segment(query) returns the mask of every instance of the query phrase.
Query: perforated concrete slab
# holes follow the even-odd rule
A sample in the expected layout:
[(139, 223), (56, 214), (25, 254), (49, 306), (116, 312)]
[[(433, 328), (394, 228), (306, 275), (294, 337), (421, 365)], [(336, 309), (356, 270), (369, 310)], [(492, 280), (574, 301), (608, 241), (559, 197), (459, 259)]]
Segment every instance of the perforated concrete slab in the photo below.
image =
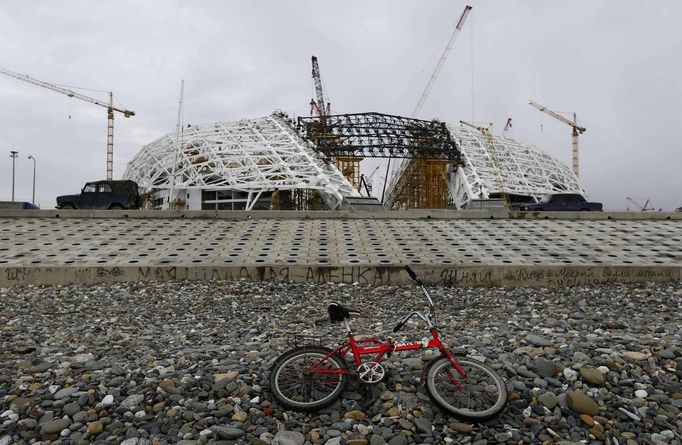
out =
[[(549, 278), (558, 276), (569, 284), (604, 281), (645, 279), (678, 280), (682, 263), (682, 219), (463, 219), (455, 217), (416, 218), (407, 213), (403, 218), (359, 217), (297, 218), (272, 215), (250, 218), (159, 218), (67, 217), (0, 217), (0, 285), (41, 282), (97, 281), (139, 279), (197, 279), (220, 278), (280, 279), (296, 281), (364, 281), (376, 284), (404, 282), (407, 278), (400, 268), (405, 264), (413, 265), (432, 281), (448, 285), (542, 284)], [(588, 271), (592, 273), (580, 275), (570, 271)]]

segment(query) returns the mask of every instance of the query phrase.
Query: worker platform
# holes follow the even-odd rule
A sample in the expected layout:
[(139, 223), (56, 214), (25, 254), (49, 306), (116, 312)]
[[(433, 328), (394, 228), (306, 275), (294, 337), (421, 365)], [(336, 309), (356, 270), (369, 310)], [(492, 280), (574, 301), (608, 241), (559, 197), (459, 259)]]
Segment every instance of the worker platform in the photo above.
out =
[(0, 215), (0, 286), (161, 280), (244, 280), (375, 285), (399, 285), (411, 283), (402, 266), (411, 265), (428, 284), (444, 286), (563, 286), (620, 282), (679, 281), (682, 267), (682, 213), (595, 213), (451, 211), (357, 212), (225, 211), (165, 211), (1, 210)]

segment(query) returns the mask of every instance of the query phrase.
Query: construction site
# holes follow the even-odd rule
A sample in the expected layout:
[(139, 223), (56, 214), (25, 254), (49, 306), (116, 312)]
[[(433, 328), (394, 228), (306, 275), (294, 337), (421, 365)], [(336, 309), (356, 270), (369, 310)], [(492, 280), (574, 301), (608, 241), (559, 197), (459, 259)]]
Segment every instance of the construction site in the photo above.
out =
[[(682, 2), (668, 0), (642, 5), (625, 2), (477, 2), (474, 7), (447, 1), (328, 2), (302, 1), (162, 2), (16, 2), (0, 14), (4, 58), (12, 69), (0, 68), (5, 168), (11, 171), (11, 201), (0, 201), (0, 444), (245, 445), (555, 445), (682, 445), (682, 213), (679, 182), (679, 88)], [(1, 190), (9, 190), (10, 177), (0, 173)]]
[[(472, 8), (466, 5), (410, 117), (371, 112), (335, 115), (325, 93), (318, 58), (312, 55), (312, 81), (316, 96), (310, 100), (310, 117), (294, 118), (279, 110), (261, 118), (185, 126), (181, 121), (184, 82), (181, 89), (176, 130), (146, 145), (128, 162), (122, 179), (136, 181), (144, 198), (144, 209), (169, 210), (309, 210), (373, 209), (377, 210), (440, 209), (460, 210), (470, 208), (473, 201), (496, 201), (502, 209), (515, 210), (522, 204), (535, 202), (548, 193), (588, 193), (579, 181), (578, 136), (585, 131), (574, 114), (571, 120), (532, 101), (531, 105), (571, 127), (573, 160), (571, 169), (541, 149), (513, 139), (507, 134), (512, 122), (509, 117), (503, 135), (493, 135), (492, 126), (462, 121), (456, 124), (418, 118)], [(113, 180), (114, 116), (120, 114), (127, 118), (135, 116), (135, 111), (114, 107), (113, 92), (105, 102), (4, 68), (0, 73), (107, 109), (106, 179)], [(381, 189), (373, 187), (380, 179)]]
[[(312, 280), (347, 282), (346, 271), (390, 278), (392, 284), (402, 284), (407, 280), (399, 265), (413, 263), (434, 285), (555, 285), (558, 273), (567, 284), (611, 282), (616, 276), (633, 281), (678, 281), (680, 276), (680, 213), (645, 213), (651, 208), (627, 197), (642, 213), (520, 211), (552, 194), (589, 196), (579, 177), (579, 136), (587, 131), (574, 113), (556, 112), (531, 100), (528, 104), (571, 130), (571, 167), (539, 148), (510, 137), (512, 118), (508, 118), (502, 135), (495, 134), (491, 125), (461, 120), (455, 123), (423, 118), (423, 107), (472, 9), (466, 5), (410, 116), (374, 112), (334, 113), (324, 87), (318, 57), (311, 56), (311, 81), (315, 97), (307, 100), (310, 116), (295, 116), (279, 109), (259, 118), (192, 124), (182, 122), (184, 80), (180, 85), (176, 129), (147, 144), (128, 161), (121, 179), (140, 188), (141, 207), (80, 207), (70, 204), (51, 211), (0, 211), (3, 241), (20, 240), (4, 251), (0, 266), (7, 276), (0, 285), (150, 279), (246, 278), (265, 280), (308, 281)], [(1, 74), (107, 109), (107, 180), (113, 179), (114, 116), (134, 117), (135, 111), (114, 106), (113, 92), (103, 101), (2, 68)], [(86, 244), (55, 249), (51, 241), (27, 248), (36, 240), (33, 227), (44, 237), (63, 232), (88, 234)], [(219, 233), (240, 225), (240, 231), (230, 238), (229, 252), (217, 248), (224, 239)], [(616, 239), (624, 233), (636, 234), (636, 250)], [(119, 229), (107, 239), (101, 239), (102, 224)], [(167, 230), (151, 228), (144, 220), (156, 227), (162, 220)], [(213, 220), (202, 229), (202, 223), (194, 220)], [(467, 245), (465, 237), (478, 241)]]

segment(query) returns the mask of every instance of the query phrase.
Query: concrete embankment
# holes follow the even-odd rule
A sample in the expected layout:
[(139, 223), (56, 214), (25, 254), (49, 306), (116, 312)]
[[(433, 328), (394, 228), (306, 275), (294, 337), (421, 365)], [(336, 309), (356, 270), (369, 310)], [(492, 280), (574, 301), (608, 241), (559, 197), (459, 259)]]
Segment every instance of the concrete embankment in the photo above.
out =
[(682, 213), (537, 213), (422, 211), (371, 213), (333, 212), (220, 212), (98, 211), (27, 211), (0, 211), (0, 286), (135, 281), (206, 280), (214, 279), (326, 283), (337, 282), (383, 285), (411, 282), (402, 267), (409, 263), (429, 284), (445, 286), (547, 286), (656, 281), (679, 282), (682, 265)]

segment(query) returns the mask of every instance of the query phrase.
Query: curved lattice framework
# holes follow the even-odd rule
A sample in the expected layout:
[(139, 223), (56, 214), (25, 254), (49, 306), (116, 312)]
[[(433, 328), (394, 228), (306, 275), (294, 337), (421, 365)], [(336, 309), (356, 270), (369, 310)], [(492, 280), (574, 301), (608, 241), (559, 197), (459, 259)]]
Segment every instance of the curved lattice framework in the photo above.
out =
[(509, 138), (492, 135), (487, 136), (475, 129), (465, 126), (449, 126), (450, 132), (460, 148), (464, 159), (464, 166), (451, 170), (449, 183), (450, 189), (450, 197), (458, 208), (462, 208), (472, 199), (486, 199), (499, 196), (503, 193), (519, 196), (525, 196), (536, 200), (546, 193), (567, 192), (586, 194), (578, 179), (569, 168), (538, 148), (524, 144)]
[(323, 123), (316, 117), (298, 117), (298, 129), (305, 138), (314, 142), (318, 149), (330, 157), (340, 157), (357, 156), (365, 158), (401, 158), (420, 159), (424, 158), (446, 160), (457, 164), (460, 159), (460, 153), (445, 124), (436, 120), (430, 121), (372, 112), (326, 116)]
[[(335, 167), (326, 162), (309, 144), (298, 135), (293, 124), (284, 113), (275, 113), (269, 117), (188, 127), (183, 131), (175, 169), (175, 193), (170, 202), (183, 198), (189, 190), (212, 191), (236, 191), (244, 193), (245, 208), (250, 211), (264, 192), (291, 190), (314, 190), (320, 195), (330, 209), (338, 208), (344, 196), (360, 195)], [(128, 164), (123, 178), (136, 181), (146, 192), (168, 193), (172, 174), (175, 145), (174, 133), (169, 133), (144, 147)]]

